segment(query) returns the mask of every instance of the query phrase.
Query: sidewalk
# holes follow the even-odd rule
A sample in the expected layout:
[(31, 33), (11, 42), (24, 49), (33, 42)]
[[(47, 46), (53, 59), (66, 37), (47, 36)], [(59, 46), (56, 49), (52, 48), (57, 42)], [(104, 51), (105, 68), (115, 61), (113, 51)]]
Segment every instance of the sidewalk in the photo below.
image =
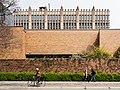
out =
[[(77, 82), (74, 82), (70, 81), (72, 82), (66, 81), (63, 82), (59, 81), (48, 81), (44, 82), (46, 83), (45, 87), (108, 87), (106, 88), (111, 87), (119, 87), (120, 89), (120, 82), (79, 82), (75, 81)], [(27, 82), (28, 81), (0, 81), (0, 87), (3, 86), (9, 86), (7, 87), (12, 86), (27, 87), (28, 87)]]

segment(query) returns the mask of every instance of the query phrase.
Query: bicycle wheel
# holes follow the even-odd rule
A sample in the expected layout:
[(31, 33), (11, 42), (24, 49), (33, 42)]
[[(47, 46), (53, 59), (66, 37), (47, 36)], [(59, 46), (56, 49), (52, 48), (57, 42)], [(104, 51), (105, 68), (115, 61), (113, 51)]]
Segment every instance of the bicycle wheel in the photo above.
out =
[(38, 86), (36, 87), (40, 86), (40, 83), (37, 81), (28, 81), (27, 86), (28, 84), (28, 87), (32, 86), (33, 87)]
[(32, 81), (28, 81), (27, 83), (28, 87), (35, 85), (34, 84), (34, 82)]
[(36, 84), (35, 77), (33, 77), (31, 81), (30, 79), (27, 83), (28, 87), (31, 86), (35, 86)]
[(45, 80), (46, 79), (42, 77), (41, 76), (40, 80), (39, 84), (40, 82), (40, 87), (44, 87), (46, 85)]
[(31, 83), (31, 81), (28, 81), (27, 84), (28, 87), (30, 87)]

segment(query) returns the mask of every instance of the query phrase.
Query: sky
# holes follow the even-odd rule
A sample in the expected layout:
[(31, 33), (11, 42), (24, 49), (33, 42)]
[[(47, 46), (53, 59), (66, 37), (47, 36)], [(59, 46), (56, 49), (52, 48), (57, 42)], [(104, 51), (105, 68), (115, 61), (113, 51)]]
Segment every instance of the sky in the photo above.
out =
[(19, 0), (18, 4), (18, 8), (19, 7), (22, 9), (28, 9), (29, 5), (30, 6), (32, 7), (30, 8), (37, 9), (42, 6), (48, 6), (48, 2), (50, 4), (50, 8), (53, 9), (60, 9), (60, 8), (62, 5), (64, 9), (76, 9), (78, 5), (80, 9), (92, 9), (93, 6), (95, 6), (95, 9), (109, 9), (110, 11), (110, 29), (120, 29), (120, 9), (119, 11), (120, 7), (120, 0)]

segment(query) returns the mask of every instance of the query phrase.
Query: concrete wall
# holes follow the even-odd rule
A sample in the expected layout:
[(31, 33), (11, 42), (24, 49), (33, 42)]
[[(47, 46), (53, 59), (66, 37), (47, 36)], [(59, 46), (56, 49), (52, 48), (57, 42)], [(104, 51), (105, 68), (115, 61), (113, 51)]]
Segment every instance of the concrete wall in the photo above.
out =
[(98, 36), (98, 31), (96, 30), (89, 31), (85, 30), (84, 31), (80, 30), (57, 30), (59, 31), (55, 30), (26, 30), (26, 53), (37, 54), (74, 54), (79, 53), (88, 49), (96, 43), (96, 40)]

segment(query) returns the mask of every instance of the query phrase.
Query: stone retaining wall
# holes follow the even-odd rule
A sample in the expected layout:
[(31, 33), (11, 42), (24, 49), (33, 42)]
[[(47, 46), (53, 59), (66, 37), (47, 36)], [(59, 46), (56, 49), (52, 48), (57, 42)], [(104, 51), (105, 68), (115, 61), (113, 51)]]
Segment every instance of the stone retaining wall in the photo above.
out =
[(42, 72), (52, 72), (50, 71), (57, 72), (83, 72), (85, 68), (87, 68), (89, 72), (92, 66), (96, 71), (100, 72), (119, 73), (120, 71), (120, 60), (118, 59), (101, 60), (87, 59), (66, 59), (58, 58), (60, 59), (56, 58), (58, 59), (38, 59), (34, 60), (36, 59), (31, 60), (29, 59), (14, 59), (14, 60), (12, 59), (0, 60), (0, 72), (35, 72), (35, 68), (36, 66), (39, 67)]

